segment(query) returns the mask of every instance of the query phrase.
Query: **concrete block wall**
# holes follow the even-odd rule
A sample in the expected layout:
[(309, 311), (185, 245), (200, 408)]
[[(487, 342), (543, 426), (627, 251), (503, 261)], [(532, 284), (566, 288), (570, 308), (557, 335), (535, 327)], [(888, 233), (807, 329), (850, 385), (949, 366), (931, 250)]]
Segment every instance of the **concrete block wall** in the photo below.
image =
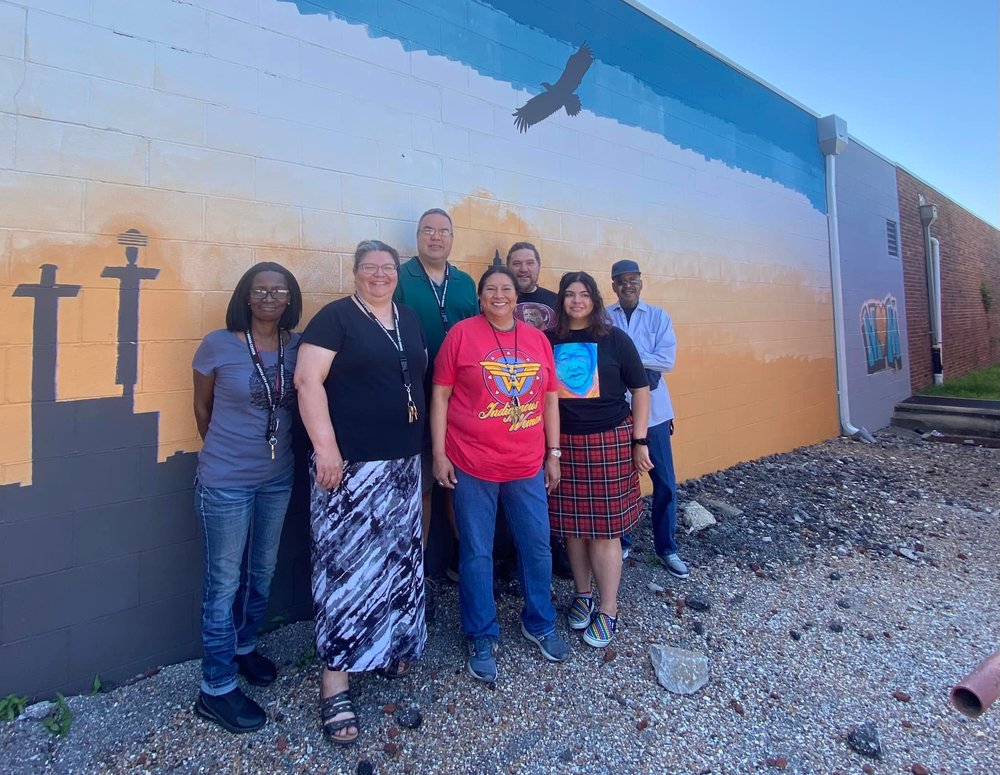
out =
[[(931, 227), (931, 235), (940, 241), (942, 311), (942, 356), (945, 381), (1000, 361), (1000, 230), (976, 217), (941, 193), (902, 168), (896, 168), (903, 244), (903, 261), (907, 300), (906, 307), (912, 391), (916, 392), (933, 383), (924, 241), (919, 212), (919, 196), (924, 196), (927, 203), (938, 205), (938, 217)], [(984, 285), (992, 297), (992, 305), (988, 310), (983, 297)]]
[[(276, 260), (293, 270), (306, 293), (306, 316), (352, 287), (348, 258), (359, 239), (378, 237), (411, 254), (417, 215), (429, 207), (447, 206), (457, 227), (453, 261), (476, 275), (515, 240), (532, 239), (543, 253), (543, 284), (554, 288), (562, 271), (581, 268), (593, 272), (610, 298), (610, 263), (627, 256), (643, 265), (646, 298), (673, 313), (681, 344), (676, 372), (667, 378), (679, 416), (675, 455), (682, 479), (836, 434), (830, 299), (822, 157), (816, 145), (814, 117), (623, 2), (595, 0), (553, 7), (517, 0), (429, 0), (419, 6), (404, 2), (156, 0), (0, 0), (0, 419), (6, 432), (0, 462), (0, 693), (86, 689), (96, 673), (118, 681), (157, 663), (197, 656), (200, 552), (189, 496), (198, 440), (190, 407), (190, 359), (203, 333), (221, 326), (235, 280), (256, 261)], [(585, 39), (596, 56), (578, 90), (584, 109), (575, 117), (559, 111), (520, 134), (511, 114), (553, 81)], [(307, 615), (308, 548), (301, 499), (289, 516), (274, 593), (274, 612)], [(143, 276), (135, 292), (116, 279), (132, 255)], [(122, 339), (122, 319), (139, 327), (135, 344)]]
[[(909, 396), (910, 382), (902, 256), (899, 246), (899, 211), (895, 166), (854, 140), (837, 158), (838, 216), (845, 312), (849, 404), (852, 424), (873, 431), (889, 425), (895, 404)], [(895, 256), (891, 251), (889, 231), (895, 231)]]

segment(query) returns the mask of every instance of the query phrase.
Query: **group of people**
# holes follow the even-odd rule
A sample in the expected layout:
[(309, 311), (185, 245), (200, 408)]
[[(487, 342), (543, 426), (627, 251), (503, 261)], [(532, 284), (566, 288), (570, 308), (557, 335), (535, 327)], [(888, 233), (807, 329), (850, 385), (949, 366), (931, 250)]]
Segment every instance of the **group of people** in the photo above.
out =
[(323, 663), (319, 709), (325, 735), (336, 744), (355, 742), (361, 727), (349, 693), (349, 673), (374, 670), (388, 679), (407, 675), (426, 643), (424, 565), (433, 487), (441, 487), (458, 547), (459, 613), (469, 652), (466, 668), (474, 678), (492, 684), (497, 678), (496, 647), (500, 632), (493, 595), (493, 547), (499, 506), (514, 538), (522, 596), (521, 634), (552, 662), (567, 660), (570, 648), (557, 629), (551, 590), (553, 541), (564, 541), (575, 588), (565, 620), (592, 647), (608, 646), (616, 634), (621, 567), (642, 512), (639, 473), (652, 475), (654, 549), (669, 572), (682, 579), (689, 575), (675, 545), (676, 489), (671, 450), (673, 414), (662, 373), (672, 370), (677, 342), (668, 313), (640, 301), (642, 282), (638, 263), (621, 259), (610, 270), (617, 301), (606, 308), (595, 279), (584, 271), (566, 272), (556, 293), (537, 286), (542, 258), (530, 242), (515, 243), (504, 265), (489, 266), (477, 282), (448, 262), (455, 234), (447, 211), (432, 208), (417, 221), (417, 255), (402, 264), (396, 249), (375, 239), (359, 243), (353, 259), (354, 294), (323, 306), (300, 335), (294, 332), (302, 312), (302, 293), (290, 271), (272, 262), (255, 265), (240, 280), (229, 303), (225, 329), (207, 334), (194, 357), (195, 415), (202, 440), (195, 496), (205, 555), (202, 613), (203, 677), (195, 712), (233, 732), (255, 731), (267, 721), (265, 711), (239, 688), (238, 675), (261, 687), (276, 680), (276, 666), (256, 649), (293, 479), (291, 432), (296, 404), (313, 449), (309, 460), (312, 575), (317, 654)]

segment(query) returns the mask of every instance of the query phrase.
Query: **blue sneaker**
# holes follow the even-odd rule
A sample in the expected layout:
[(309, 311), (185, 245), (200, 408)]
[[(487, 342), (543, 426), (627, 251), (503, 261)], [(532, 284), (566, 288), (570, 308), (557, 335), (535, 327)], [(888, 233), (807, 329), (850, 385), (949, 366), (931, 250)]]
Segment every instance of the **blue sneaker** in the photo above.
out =
[(495, 657), (496, 641), (488, 637), (478, 637), (468, 641), (469, 652), (468, 669), (470, 674), (478, 680), (488, 683), (495, 683), (497, 676), (497, 666)]
[(554, 631), (546, 635), (535, 636), (528, 632), (522, 622), (521, 627), (522, 635), (528, 640), (538, 646), (543, 656), (548, 660), (554, 662), (564, 662), (569, 656), (568, 646), (563, 638)]

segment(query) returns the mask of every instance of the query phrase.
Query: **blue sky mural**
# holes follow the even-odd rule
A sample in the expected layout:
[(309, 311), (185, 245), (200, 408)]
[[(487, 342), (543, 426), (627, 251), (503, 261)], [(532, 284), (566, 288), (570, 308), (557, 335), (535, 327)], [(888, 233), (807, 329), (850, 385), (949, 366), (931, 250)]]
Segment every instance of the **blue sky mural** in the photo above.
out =
[(422, 0), (419, 7), (397, 0), (281, 0), (294, 3), (302, 14), (330, 15), (367, 26), (370, 35), (398, 39), (407, 50), (422, 50), (464, 63), (482, 74), (536, 94), (542, 91), (541, 81), (556, 82), (570, 56), (586, 41), (592, 49), (596, 60), (577, 92), (586, 111), (662, 135), (672, 143), (728, 165), (771, 179), (806, 196), (815, 208), (825, 213), (824, 162), (817, 143), (815, 118), (786, 99), (739, 72), (621, 0), (595, 0), (552, 6), (529, 0)]

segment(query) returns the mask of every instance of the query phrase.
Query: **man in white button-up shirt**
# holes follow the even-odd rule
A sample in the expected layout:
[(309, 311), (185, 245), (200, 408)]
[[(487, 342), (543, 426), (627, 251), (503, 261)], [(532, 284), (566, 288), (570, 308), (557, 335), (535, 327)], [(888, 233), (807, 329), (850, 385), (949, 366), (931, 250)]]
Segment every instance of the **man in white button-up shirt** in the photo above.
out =
[(688, 578), (688, 568), (679, 556), (674, 536), (676, 525), (676, 484), (671, 445), (674, 414), (668, 389), (662, 378), (662, 373), (673, 371), (677, 342), (671, 318), (667, 312), (641, 301), (642, 280), (638, 264), (634, 260), (624, 259), (614, 263), (611, 270), (612, 287), (619, 301), (607, 307), (613, 324), (627, 333), (635, 344), (649, 378), (651, 399), (649, 425), (647, 437), (650, 457), (654, 466), (650, 473), (653, 485), (652, 514), (655, 554), (671, 574), (679, 578)]

